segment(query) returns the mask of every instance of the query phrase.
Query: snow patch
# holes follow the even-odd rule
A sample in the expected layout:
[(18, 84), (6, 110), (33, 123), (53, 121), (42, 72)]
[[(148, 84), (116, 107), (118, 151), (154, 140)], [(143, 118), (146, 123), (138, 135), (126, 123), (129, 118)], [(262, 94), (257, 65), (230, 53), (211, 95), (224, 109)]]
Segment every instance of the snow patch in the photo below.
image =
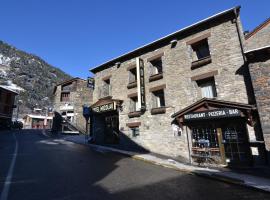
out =
[(25, 91), (26, 90), (21, 87), (15, 84), (10, 80), (9, 79), (6, 83), (5, 88), (19, 92), (21, 91)]

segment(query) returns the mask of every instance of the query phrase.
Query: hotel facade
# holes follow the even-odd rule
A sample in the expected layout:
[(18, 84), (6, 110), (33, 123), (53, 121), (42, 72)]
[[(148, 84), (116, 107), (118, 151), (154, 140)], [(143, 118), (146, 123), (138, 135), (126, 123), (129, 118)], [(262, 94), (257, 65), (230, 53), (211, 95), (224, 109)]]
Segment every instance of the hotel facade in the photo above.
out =
[(96, 144), (119, 146), (125, 149), (133, 149), (137, 148), (172, 157), (189, 163), (204, 163), (208, 165), (244, 165), (261, 164), (265, 162), (265, 150), (255, 101), (243, 47), (244, 37), (239, 15), (240, 7), (236, 7), (217, 14), (118, 57), (91, 69), (94, 75), (95, 87), (93, 94), (91, 125), (91, 133)]

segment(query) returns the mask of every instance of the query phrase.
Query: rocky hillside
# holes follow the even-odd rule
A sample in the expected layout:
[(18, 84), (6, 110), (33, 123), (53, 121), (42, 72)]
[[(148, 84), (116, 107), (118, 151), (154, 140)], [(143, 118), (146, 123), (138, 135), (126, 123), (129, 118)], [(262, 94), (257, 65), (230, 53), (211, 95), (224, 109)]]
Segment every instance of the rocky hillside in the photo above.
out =
[(59, 69), (50, 65), (43, 60), (37, 56), (24, 52), (13, 47), (1, 41), (0, 42), (0, 84), (9, 85), (10, 88), (16, 90), (20, 92), (19, 99), (23, 100), (23, 105), (20, 114), (25, 114), (29, 112), (34, 107), (37, 105), (42, 108), (51, 106), (51, 100), (53, 88), (56, 84), (65, 80), (72, 78), (71, 76), (65, 73)]

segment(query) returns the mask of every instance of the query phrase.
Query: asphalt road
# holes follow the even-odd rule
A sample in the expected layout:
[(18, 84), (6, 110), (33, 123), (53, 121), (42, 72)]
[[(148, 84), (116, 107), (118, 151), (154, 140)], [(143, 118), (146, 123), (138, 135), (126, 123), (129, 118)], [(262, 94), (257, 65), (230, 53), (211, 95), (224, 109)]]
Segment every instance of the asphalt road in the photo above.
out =
[[(13, 133), (0, 132), (0, 191), (6, 193), (7, 199), (14, 200), (55, 200), (64, 200), (103, 199), (107, 200), (114, 199), (122, 200), (126, 199), (130, 200), (135, 199), (164, 199), (169, 200), (173, 199), (184, 200), (237, 200), (241, 199), (264, 200), (270, 200), (269, 194), (256, 191), (246, 188), (179, 172), (169, 169), (153, 165), (116, 154), (108, 152), (97, 152), (85, 146), (76, 144), (59, 139), (46, 138), (40, 131), (16, 131), (13, 138)], [(11, 163), (14, 156), (15, 141), (17, 141), (18, 152), (15, 163), (10, 184), (6, 182)], [(10, 185), (8, 192), (6, 187)]]

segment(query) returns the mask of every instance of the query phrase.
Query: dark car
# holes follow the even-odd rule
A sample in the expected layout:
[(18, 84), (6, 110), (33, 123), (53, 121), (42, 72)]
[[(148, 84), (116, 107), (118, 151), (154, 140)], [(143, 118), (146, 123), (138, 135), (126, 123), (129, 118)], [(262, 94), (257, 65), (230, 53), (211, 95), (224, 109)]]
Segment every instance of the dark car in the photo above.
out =
[(21, 130), (23, 127), (23, 123), (19, 121), (14, 121), (12, 124), (12, 129), (16, 129)]

